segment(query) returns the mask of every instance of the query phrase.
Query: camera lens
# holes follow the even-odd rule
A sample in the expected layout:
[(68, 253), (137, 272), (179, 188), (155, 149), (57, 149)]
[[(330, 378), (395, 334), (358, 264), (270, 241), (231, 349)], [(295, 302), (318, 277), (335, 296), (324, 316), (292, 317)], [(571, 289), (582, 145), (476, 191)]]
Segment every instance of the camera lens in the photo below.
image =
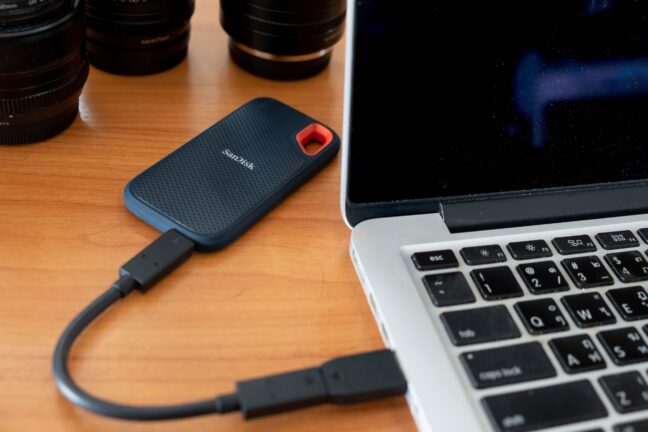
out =
[(243, 68), (258, 75), (274, 79), (300, 79), (319, 73), (327, 66), (330, 60), (333, 47), (342, 36), (346, 11), (346, 1), (340, 0), (221, 0), (221, 24), (230, 37), (229, 49), (232, 59)]
[(88, 65), (85, 52), (85, 21), (82, 0), (0, 0), (0, 144), (22, 144), (42, 140), (58, 134), (70, 125), (78, 114), (78, 100), (88, 75)]
[(166, 70), (178, 64), (186, 57), (190, 35), (190, 20), (194, 11), (194, 0), (87, 0), (88, 32), (88, 51), (90, 60), (93, 65), (108, 72), (127, 75), (140, 75), (156, 73)]

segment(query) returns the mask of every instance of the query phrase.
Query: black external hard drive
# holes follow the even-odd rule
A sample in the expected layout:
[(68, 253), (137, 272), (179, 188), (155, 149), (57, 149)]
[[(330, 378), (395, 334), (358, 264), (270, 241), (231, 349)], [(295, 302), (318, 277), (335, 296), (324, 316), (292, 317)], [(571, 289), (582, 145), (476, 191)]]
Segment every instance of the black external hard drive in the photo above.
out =
[(329, 128), (300, 112), (274, 99), (260, 98), (247, 103), (130, 181), (125, 189), (125, 202), (130, 211), (162, 232), (175, 229), (193, 241), (199, 250), (210, 251), (225, 247), (330, 162), (339, 151), (340, 143), (338, 136)]

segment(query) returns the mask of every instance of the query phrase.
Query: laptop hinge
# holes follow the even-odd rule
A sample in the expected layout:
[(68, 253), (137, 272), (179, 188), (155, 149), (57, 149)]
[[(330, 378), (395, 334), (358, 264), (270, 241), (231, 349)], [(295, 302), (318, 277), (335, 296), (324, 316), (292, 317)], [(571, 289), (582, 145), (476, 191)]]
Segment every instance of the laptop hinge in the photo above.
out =
[(607, 188), (534, 194), (502, 198), (448, 202), (440, 204), (440, 212), (451, 233), (550, 223), (648, 213), (648, 185), (633, 186)]

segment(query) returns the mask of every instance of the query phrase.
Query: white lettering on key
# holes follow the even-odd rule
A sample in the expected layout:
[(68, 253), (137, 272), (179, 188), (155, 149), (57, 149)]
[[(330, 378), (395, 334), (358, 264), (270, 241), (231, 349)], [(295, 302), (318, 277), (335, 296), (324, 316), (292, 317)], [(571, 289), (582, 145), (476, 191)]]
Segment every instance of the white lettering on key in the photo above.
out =
[(532, 316), (530, 319), (530, 323), (536, 328), (541, 328), (545, 327), (545, 325), (543, 321), (540, 317), (536, 316)]
[(569, 366), (578, 366), (581, 364), (579, 360), (573, 355), (572, 354), (568, 354), (567, 357), (567, 361)]
[(579, 309), (577, 310), (576, 311), (577, 315), (579, 316), (582, 321), (591, 320), (592, 320), (592, 312), (588, 309)]
[(470, 329), (465, 329), (463, 330), (459, 330), (458, 333), (459, 337), (463, 339), (465, 339), (472, 338), (476, 336), (476, 332), (474, 330)]
[(526, 421), (525, 417), (523, 415), (519, 414), (516, 414), (502, 418), (502, 426), (507, 429), (511, 428), (525, 425)]

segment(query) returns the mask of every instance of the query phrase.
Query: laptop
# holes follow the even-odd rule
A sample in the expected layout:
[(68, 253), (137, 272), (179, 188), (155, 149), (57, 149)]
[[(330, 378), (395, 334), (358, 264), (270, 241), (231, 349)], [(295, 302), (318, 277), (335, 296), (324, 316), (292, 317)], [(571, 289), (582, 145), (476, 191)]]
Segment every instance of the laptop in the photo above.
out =
[(386, 344), (395, 350), (409, 383), (408, 403), (420, 431), (482, 431), (631, 432), (648, 431), (648, 49), (648, 2), (604, 0), (392, 3), (385, 0), (361, 0), (350, 3), (346, 78), (342, 210), (351, 231), (350, 254)]

